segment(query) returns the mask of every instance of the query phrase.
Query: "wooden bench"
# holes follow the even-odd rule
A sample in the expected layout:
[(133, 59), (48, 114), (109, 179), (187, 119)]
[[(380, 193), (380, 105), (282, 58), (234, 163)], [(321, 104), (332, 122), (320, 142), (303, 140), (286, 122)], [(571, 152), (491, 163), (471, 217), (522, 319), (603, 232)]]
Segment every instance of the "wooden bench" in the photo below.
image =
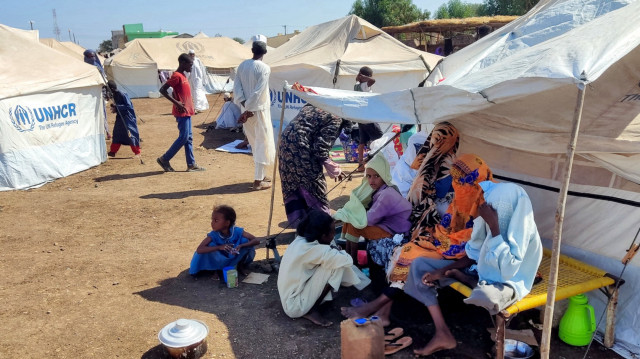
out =
[[(556, 301), (596, 289), (600, 289), (610, 300), (607, 307), (607, 325), (605, 330), (604, 345), (608, 348), (612, 348), (615, 338), (615, 314), (618, 298), (618, 289), (624, 282), (620, 280), (620, 284), (615, 285), (618, 278), (600, 269), (561, 254), (560, 258), (556, 296)], [(511, 318), (521, 312), (537, 307), (546, 305), (547, 295), (547, 280), (550, 267), (551, 251), (544, 248), (542, 261), (538, 270), (543, 276), (543, 280), (537, 284), (533, 286), (532, 290), (526, 297), (502, 311), (496, 315), (496, 358), (504, 359), (504, 342), (506, 325)], [(471, 295), (472, 289), (458, 281), (449, 286), (467, 297)]]

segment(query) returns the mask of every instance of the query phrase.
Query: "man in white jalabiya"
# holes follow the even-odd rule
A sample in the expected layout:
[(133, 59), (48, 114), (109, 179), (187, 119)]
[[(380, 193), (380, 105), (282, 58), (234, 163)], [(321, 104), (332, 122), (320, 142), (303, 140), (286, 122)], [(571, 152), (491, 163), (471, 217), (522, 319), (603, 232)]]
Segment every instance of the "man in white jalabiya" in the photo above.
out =
[(207, 76), (207, 72), (205, 67), (200, 60), (200, 59), (195, 56), (195, 52), (192, 48), (189, 52), (189, 56), (193, 59), (193, 66), (188, 78), (190, 84), (194, 106), (196, 113), (209, 109), (209, 105), (206, 96), (204, 85), (205, 76)]
[(270, 179), (266, 177), (266, 166), (273, 165), (275, 158), (275, 147), (270, 112), (270, 103), (268, 82), (271, 68), (262, 61), (263, 56), (267, 53), (267, 46), (265, 41), (254, 41), (252, 45), (253, 58), (243, 61), (237, 69), (234, 84), (234, 102), (244, 110), (237, 122), (243, 124), (245, 134), (251, 146), (255, 165), (255, 174), (252, 189), (257, 190), (263, 190), (271, 187)]

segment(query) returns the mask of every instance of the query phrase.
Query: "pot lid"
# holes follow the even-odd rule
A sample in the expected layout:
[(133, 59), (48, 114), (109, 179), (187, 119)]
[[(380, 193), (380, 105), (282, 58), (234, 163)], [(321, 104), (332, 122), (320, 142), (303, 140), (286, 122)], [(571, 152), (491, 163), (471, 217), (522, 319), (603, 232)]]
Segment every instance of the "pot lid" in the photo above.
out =
[(167, 324), (158, 334), (158, 338), (161, 343), (169, 347), (178, 348), (195, 344), (206, 338), (208, 334), (208, 327), (202, 322), (197, 320), (179, 319), (177, 321)]

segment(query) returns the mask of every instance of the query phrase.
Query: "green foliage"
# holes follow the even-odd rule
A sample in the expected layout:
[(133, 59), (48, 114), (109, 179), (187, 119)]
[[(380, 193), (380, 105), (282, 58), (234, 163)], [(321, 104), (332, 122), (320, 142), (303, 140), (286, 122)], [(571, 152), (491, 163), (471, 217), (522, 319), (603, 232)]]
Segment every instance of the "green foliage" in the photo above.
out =
[(101, 42), (98, 48), (98, 52), (100, 52), (104, 53), (113, 51), (113, 45), (111, 40), (103, 40), (105, 41)]
[(484, 2), (482, 5), (480, 14), (483, 16), (510, 15), (520, 16), (524, 14), (537, 4), (539, 0), (484, 0)]
[[(484, 5), (478, 4), (463, 3), (461, 0), (449, 0), (448, 2), (440, 6), (437, 10), (435, 16), (436, 19), (461, 18), (480, 16)], [(484, 0), (487, 1), (496, 1), (494, 0)]]
[(353, 4), (349, 14), (354, 14), (366, 20), (377, 27), (404, 25), (413, 22), (430, 18), (430, 12), (426, 10), (422, 11), (410, 0), (356, 0)]
[(242, 38), (236, 37), (231, 38), (241, 44), (244, 44), (245, 42)]

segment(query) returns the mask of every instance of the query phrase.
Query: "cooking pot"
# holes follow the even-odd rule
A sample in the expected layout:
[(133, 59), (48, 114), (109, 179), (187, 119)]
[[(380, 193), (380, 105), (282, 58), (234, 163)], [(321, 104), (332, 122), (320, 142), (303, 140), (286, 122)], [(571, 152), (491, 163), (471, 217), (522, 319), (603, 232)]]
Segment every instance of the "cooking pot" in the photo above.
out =
[(209, 330), (207, 326), (202, 322), (197, 320), (179, 319), (177, 321), (167, 324), (158, 334), (158, 338), (172, 358), (189, 359), (197, 359), (203, 356), (207, 350), (207, 344), (206, 340)]

